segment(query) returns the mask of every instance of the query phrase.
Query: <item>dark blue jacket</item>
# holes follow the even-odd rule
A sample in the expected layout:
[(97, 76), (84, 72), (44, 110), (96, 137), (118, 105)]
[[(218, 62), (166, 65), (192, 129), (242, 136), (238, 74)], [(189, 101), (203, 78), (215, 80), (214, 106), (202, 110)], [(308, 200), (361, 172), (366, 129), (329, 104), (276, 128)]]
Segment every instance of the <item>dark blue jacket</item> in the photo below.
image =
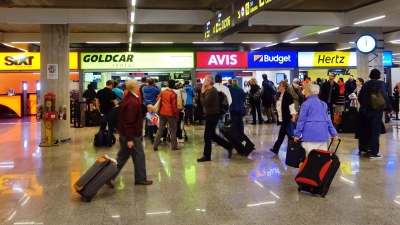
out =
[(159, 96), (160, 90), (160, 89), (156, 87), (152, 86), (144, 86), (142, 90), (143, 94), (143, 104), (147, 106), (149, 104), (155, 105), (157, 101), (156, 101), (158, 94)]
[(393, 110), (391, 103), (388, 96), (388, 92), (389, 92), (388, 88), (384, 82), (380, 80), (369, 80), (363, 85), (358, 96), (358, 100), (359, 100), (361, 106), (361, 110), (366, 114), (371, 112), (369, 108), (369, 105), (370, 91), (375, 85), (380, 89), (382, 94), (384, 97), (386, 102), (387, 108), (386, 110), (390, 112), (391, 111)]
[(229, 108), (229, 110), (238, 111), (243, 111), (246, 97), (244, 91), (239, 86), (235, 85), (229, 88), (229, 90), (232, 98), (232, 102)]

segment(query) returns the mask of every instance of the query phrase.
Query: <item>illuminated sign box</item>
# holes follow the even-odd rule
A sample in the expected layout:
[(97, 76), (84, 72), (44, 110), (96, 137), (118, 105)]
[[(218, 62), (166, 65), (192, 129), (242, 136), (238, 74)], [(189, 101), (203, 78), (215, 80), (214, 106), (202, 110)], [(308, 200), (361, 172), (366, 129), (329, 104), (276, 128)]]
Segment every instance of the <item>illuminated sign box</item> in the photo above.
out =
[(393, 59), (392, 52), (390, 51), (383, 51), (382, 55), (383, 57), (383, 66), (385, 67), (389, 67), (393, 66)]
[(134, 69), (155, 69), (178, 68), (194, 68), (194, 57), (193, 53), (137, 53), (133, 52), (117, 53), (97, 53), (81, 53), (81, 69), (98, 69), (111, 70)]
[(298, 52), (298, 67), (357, 67), (357, 57), (356, 52)]
[[(13, 52), (11, 53), (0, 53), (0, 70), (7, 71), (32, 70), (40, 70), (41, 59), (40, 56), (40, 52)], [(74, 70), (78, 70), (78, 52), (69, 52), (69, 69)]]
[(235, 23), (237, 24), (242, 22), (246, 20), (252, 16), (264, 10), (272, 0), (238, 0), (234, 2)]
[(290, 51), (287, 51), (283, 52), (249, 52), (248, 55), (248, 68), (286, 68), (297, 67), (297, 52)]
[(215, 36), (216, 35), (221, 33), (229, 29), (233, 25), (232, 22), (232, 6), (229, 6), (220, 12), (204, 25), (204, 39), (207, 40)]
[(247, 68), (247, 52), (197, 52), (197, 68)]

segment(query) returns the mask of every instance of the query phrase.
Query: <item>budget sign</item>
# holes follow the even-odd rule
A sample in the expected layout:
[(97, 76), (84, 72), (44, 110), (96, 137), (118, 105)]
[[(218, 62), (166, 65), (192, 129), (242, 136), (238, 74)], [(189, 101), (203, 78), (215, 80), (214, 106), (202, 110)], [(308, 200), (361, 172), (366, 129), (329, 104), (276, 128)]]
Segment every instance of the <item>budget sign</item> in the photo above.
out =
[(286, 52), (249, 52), (248, 55), (248, 67), (251, 68), (284, 68), (297, 67), (297, 52), (288, 51)]

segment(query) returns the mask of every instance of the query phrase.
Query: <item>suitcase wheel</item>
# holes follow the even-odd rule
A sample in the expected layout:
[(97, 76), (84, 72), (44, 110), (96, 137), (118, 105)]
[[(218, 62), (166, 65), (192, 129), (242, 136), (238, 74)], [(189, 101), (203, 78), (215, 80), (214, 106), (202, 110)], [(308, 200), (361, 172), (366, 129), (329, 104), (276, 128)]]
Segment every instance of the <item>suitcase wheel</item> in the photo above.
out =
[(324, 198), (326, 194), (324, 191), (321, 195), (322, 198)]
[(300, 186), (298, 188), (298, 192), (302, 192), (300, 191), (302, 190)]
[(83, 198), (84, 201), (87, 202), (91, 202), (92, 197), (87, 197)]

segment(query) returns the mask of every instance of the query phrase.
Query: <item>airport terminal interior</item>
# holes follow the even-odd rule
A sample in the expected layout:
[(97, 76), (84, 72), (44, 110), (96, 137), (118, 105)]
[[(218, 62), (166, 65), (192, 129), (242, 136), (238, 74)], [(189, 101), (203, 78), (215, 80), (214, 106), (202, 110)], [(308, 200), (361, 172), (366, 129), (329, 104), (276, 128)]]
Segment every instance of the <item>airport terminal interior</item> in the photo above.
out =
[[(108, 224), (183, 224), (237, 225), (246, 224), (369, 224), (390, 225), (399, 224), (400, 196), (399, 156), (400, 130), (399, 114), (400, 64), (400, 0), (352, 0), (331, 2), (318, 0), (121, 0), (63, 1), (9, 0), (0, 2), (0, 224), (29, 225)], [(95, 147), (94, 140), (99, 131), (101, 114), (87, 94), (89, 89), (98, 93), (112, 79), (118, 90), (126, 91), (128, 80), (152, 79), (161, 91), (166, 91), (170, 79), (194, 87), (218, 76), (226, 87), (234, 78), (246, 93), (243, 112), (244, 132), (236, 130), (239, 137), (247, 136), (254, 145), (250, 154), (243, 154), (235, 141), (226, 136), (234, 147), (232, 158), (224, 148), (213, 141), (211, 161), (197, 162), (203, 155), (206, 122), (200, 123), (198, 100), (194, 99), (193, 122), (183, 122), (184, 138), (178, 142), (179, 150), (174, 150), (169, 136), (154, 151), (154, 145), (143, 129), (142, 141), (145, 157), (147, 179), (154, 182), (150, 185), (137, 185), (133, 163), (130, 158), (113, 182), (114, 188), (102, 181), (106, 175), (105, 168), (85, 180), (84, 174), (93, 166), (109, 161), (104, 158), (116, 158), (120, 149), (119, 134), (115, 131), (116, 143), (107, 147)], [(379, 157), (372, 158), (361, 150), (355, 134), (360, 131), (361, 112), (350, 104), (347, 91), (341, 93), (334, 112), (333, 124), (341, 142), (333, 141), (330, 157), (339, 157), (340, 165), (329, 186), (324, 174), (332, 169), (325, 166), (310, 179), (318, 179), (330, 191), (321, 195), (299, 190), (295, 178), (308, 165), (317, 165), (307, 158), (298, 168), (287, 165), (289, 143), (286, 137), (277, 155), (271, 151), (281, 129), (276, 122), (270, 122), (267, 113), (253, 121), (249, 83), (256, 81), (260, 87), (266, 74), (269, 80), (268, 87), (274, 89), (285, 80), (291, 87), (298, 78), (303, 87), (311, 81), (321, 86), (334, 74), (336, 83), (341, 78), (346, 82), (358, 79), (370, 80), (370, 71), (374, 69), (380, 70), (380, 79), (387, 88), (388, 100), (394, 111), (383, 110), (382, 123), (385, 131), (379, 136)], [(88, 199), (80, 195), (95, 188), (94, 182), (101, 188)], [(275, 116), (279, 115), (277, 105), (272, 106)]]

